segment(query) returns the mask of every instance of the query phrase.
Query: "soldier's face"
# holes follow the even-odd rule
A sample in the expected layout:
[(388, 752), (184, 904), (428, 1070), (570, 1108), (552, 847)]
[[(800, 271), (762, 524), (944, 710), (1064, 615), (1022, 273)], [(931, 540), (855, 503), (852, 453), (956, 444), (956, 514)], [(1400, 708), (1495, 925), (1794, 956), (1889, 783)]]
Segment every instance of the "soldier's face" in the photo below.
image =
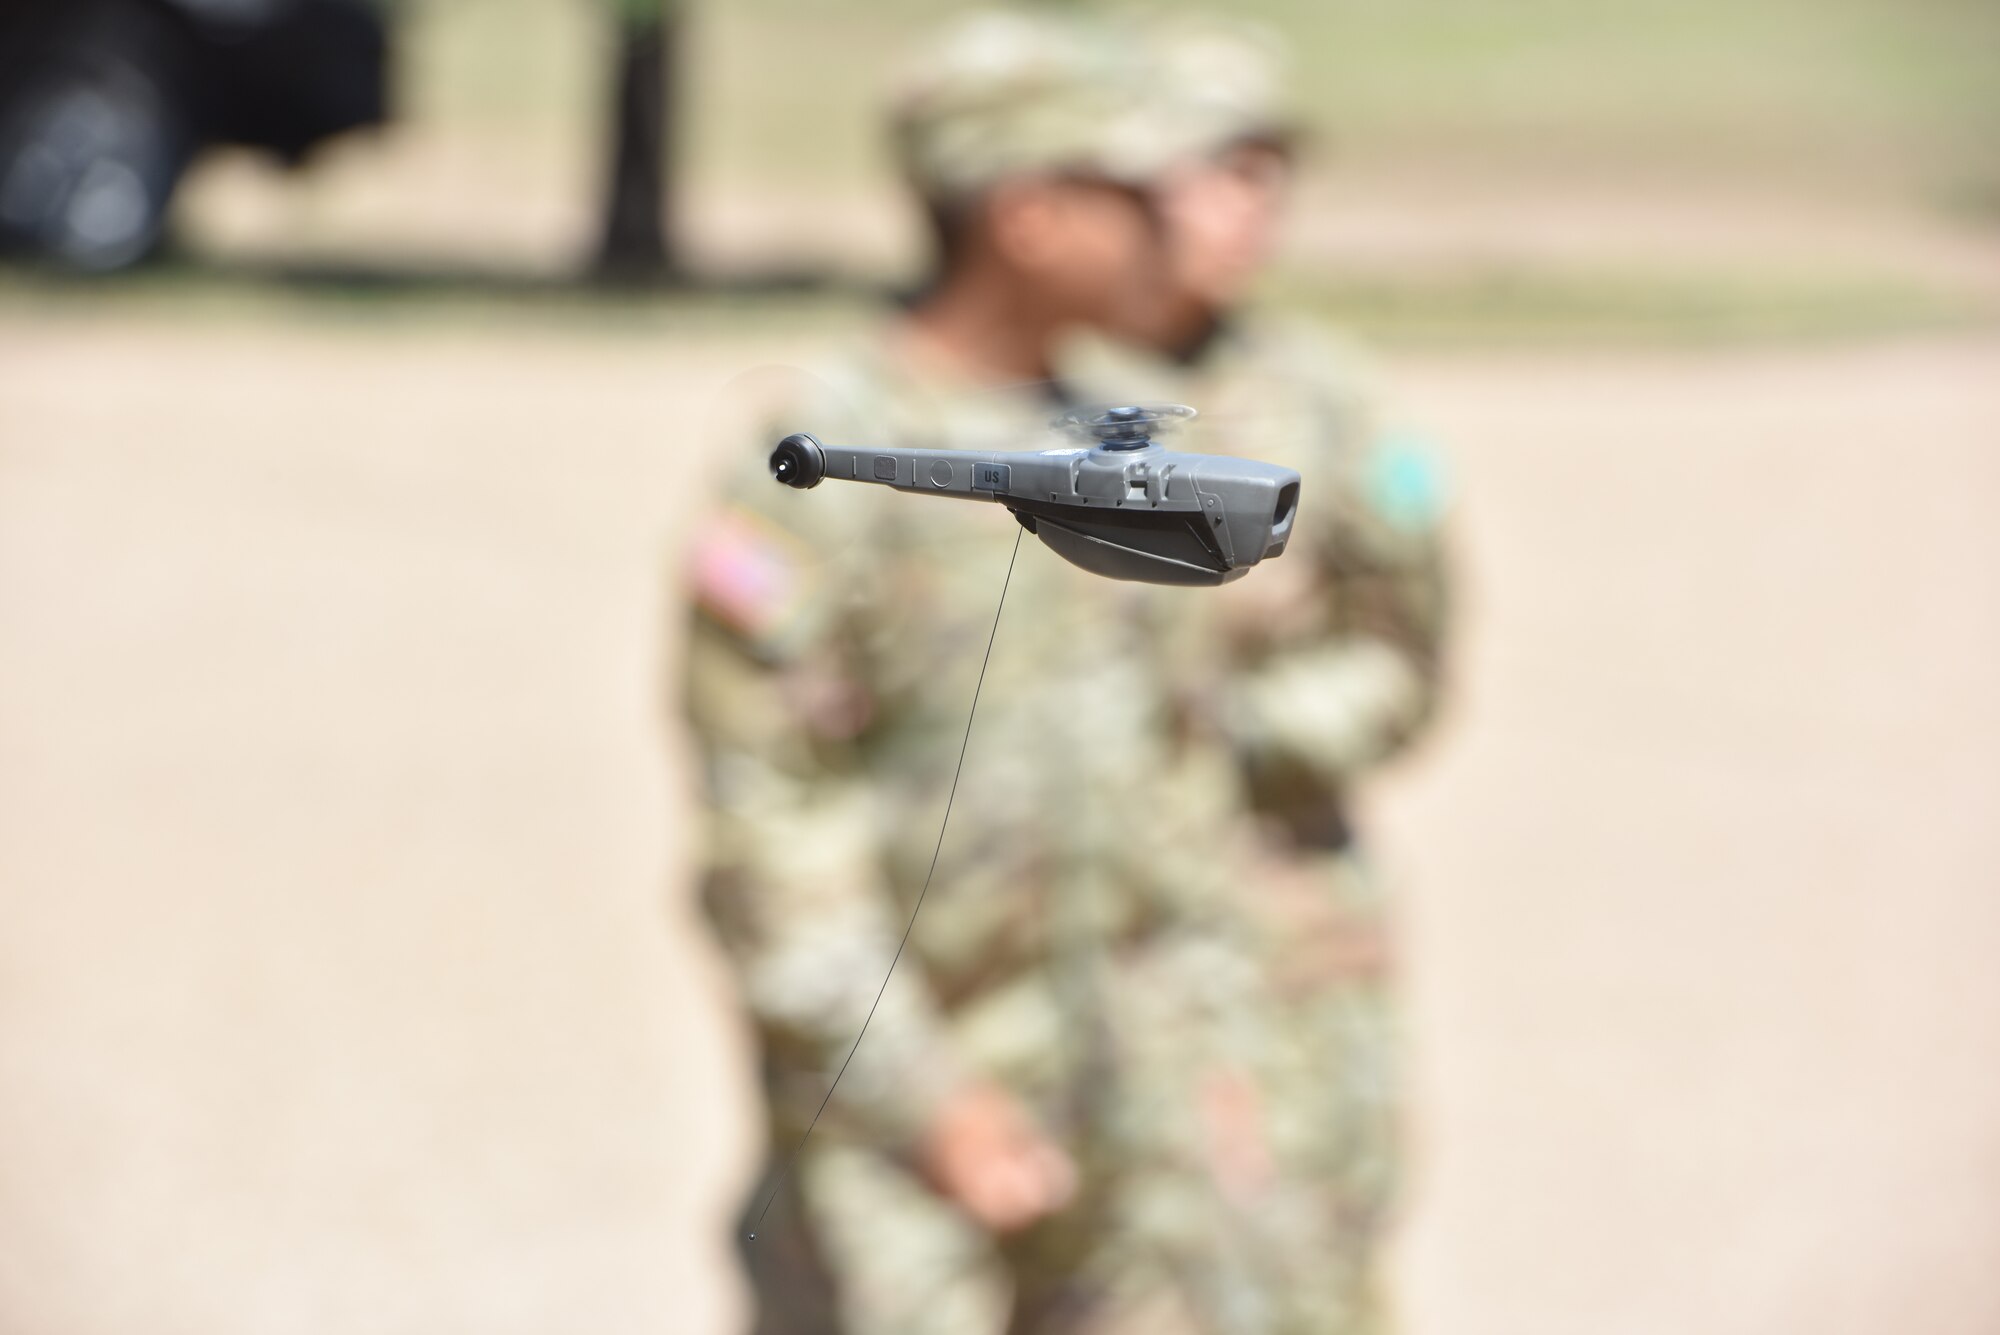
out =
[(1167, 173), (1157, 192), (1167, 233), (1173, 289), (1181, 296), (1211, 310), (1225, 310), (1242, 299), (1274, 249), (1291, 175), (1289, 159), (1278, 147), (1242, 142), (1213, 157), (1185, 162)]
[(1168, 261), (1164, 233), (1149, 197), (1141, 191), (1094, 180), (1056, 179), (1024, 184), (1005, 205), (995, 221), (1016, 270), (1050, 308), (1073, 322), (1111, 328), (1143, 320), (1165, 278)]

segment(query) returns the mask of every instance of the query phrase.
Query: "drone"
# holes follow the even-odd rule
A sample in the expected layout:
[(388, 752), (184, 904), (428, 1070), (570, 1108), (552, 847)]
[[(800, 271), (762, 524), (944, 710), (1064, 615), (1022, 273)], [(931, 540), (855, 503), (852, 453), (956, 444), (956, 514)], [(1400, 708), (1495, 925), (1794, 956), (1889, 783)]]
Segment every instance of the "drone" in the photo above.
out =
[(1151, 438), (1156, 424), (1192, 419), (1196, 412), (1182, 405), (1075, 408), (1051, 425), (1096, 444), (1022, 452), (988, 452), (826, 445), (807, 433), (791, 434), (779, 442), (768, 460), (774, 479), (792, 488), (811, 489), (827, 478), (877, 484), (908, 493), (997, 502), (1061, 558), (1089, 572), (1113, 579), (1176, 586), (1216, 586), (1241, 578), (1251, 566), (1284, 552), (1297, 511), (1301, 476), (1294, 470), (1252, 460), (1166, 450)]

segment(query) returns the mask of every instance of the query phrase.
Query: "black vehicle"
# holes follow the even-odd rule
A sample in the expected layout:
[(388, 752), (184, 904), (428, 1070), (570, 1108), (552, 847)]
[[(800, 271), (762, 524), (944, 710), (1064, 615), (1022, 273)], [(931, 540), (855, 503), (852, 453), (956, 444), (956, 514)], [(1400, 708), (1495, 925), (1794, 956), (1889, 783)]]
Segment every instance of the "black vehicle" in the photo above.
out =
[(76, 269), (103, 271), (131, 265), (156, 247), (175, 187), (191, 162), (208, 145), (226, 144), (265, 149), (292, 165), (329, 137), (386, 117), (387, 36), (382, 14), (367, 0), (0, 0), (0, 250), (39, 256)]

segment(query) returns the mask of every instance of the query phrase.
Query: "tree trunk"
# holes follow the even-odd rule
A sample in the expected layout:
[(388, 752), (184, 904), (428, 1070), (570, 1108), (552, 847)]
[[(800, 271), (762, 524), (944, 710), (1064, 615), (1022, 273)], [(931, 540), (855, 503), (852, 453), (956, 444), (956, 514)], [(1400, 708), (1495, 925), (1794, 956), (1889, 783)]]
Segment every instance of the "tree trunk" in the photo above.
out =
[(602, 233), (596, 266), (600, 275), (662, 280), (681, 272), (671, 227), (675, 118), (674, 79), (681, 18), (679, 0), (660, 0), (656, 9), (646, 10), (630, 3), (618, 5), (620, 25), (609, 179)]

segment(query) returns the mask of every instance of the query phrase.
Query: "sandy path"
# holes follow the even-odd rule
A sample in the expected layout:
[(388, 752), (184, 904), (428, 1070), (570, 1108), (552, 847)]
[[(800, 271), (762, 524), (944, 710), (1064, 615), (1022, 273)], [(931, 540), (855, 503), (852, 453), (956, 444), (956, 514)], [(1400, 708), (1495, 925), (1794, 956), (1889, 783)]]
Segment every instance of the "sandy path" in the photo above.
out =
[(1473, 630), (1459, 730), (1389, 807), (1418, 888), (1412, 922), (1430, 1155), (1406, 1270), (1420, 1331), (1989, 1332), (2000, 1325), (2000, 1171), (2000, 771), (2000, 348), (1990, 344), (1795, 356), (1423, 368), (1411, 385), (1457, 445), (1468, 496)]
[[(0, 320), (0, 913), (0, 1326), (82, 1332), (696, 1330), (720, 1328), (736, 1300), (713, 1229), (750, 1139), (741, 1051), (671, 894), (683, 836), (655, 718), (667, 498), (713, 386), (769, 350), (528, 332)], [(1382, 803), (1414, 886), (1410, 925), (1428, 1155), (1401, 1273), (1419, 1333), (1991, 1331), (2000, 1321), (2000, 970), (2000, 700), (2000, 345), (1984, 342), (1760, 356), (1428, 361), (1409, 367), (1408, 388), (1459, 454), (1475, 588), (1464, 697), (1452, 735)]]

